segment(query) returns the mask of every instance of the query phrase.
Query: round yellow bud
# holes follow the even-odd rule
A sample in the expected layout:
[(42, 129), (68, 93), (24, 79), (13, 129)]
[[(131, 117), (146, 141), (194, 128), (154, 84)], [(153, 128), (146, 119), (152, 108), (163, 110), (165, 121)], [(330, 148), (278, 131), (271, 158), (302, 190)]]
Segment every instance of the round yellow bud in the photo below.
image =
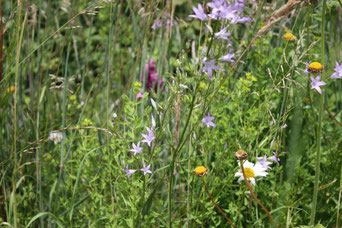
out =
[(203, 166), (199, 166), (195, 168), (194, 173), (198, 176), (204, 176), (208, 171), (209, 170), (205, 167)]
[(322, 63), (321, 65), (319, 62), (312, 62), (308, 67), (308, 71), (312, 73), (314, 73), (321, 72), (323, 69)]

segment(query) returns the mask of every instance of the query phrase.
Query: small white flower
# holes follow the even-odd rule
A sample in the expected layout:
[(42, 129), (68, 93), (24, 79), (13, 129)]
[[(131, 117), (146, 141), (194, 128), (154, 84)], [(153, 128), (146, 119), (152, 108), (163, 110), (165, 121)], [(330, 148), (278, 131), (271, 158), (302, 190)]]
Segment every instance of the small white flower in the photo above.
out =
[(60, 132), (50, 132), (49, 134), (49, 138), (47, 138), (54, 141), (54, 144), (56, 144), (60, 142), (62, 142), (60, 141), (64, 138), (62, 133)]
[(179, 84), (179, 87), (183, 89), (187, 89), (189, 87), (185, 86), (187, 85)]
[(151, 97), (150, 101), (151, 99), (151, 103), (152, 105), (155, 109), (156, 111), (157, 109), (157, 107), (155, 102)]
[(152, 129), (155, 129), (156, 125), (155, 119), (154, 119), (153, 115), (151, 115)]
[[(255, 164), (252, 163), (246, 160), (243, 164), (245, 173), (247, 178), (251, 183), (252, 185), (256, 185), (255, 181), (255, 177), (262, 176), (260, 177), (264, 177), (269, 174), (267, 173), (265, 168), (258, 162)], [(239, 176), (238, 182), (240, 183), (240, 182), (244, 180), (243, 174), (241, 168), (239, 170), (234, 176)], [(240, 167), (240, 162), (239, 165)]]

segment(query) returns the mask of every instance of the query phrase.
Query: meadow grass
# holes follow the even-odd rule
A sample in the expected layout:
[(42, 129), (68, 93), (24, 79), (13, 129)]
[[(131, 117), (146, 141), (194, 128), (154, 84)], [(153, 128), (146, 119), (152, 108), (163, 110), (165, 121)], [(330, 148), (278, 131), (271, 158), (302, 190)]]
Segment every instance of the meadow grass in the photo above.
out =
[(280, 1), (265, 0), (245, 1), (127, 0), (55, 1), (33, 0), (19, 1), (0, 1), (0, 95), (1, 125), (0, 146), (0, 226), (9, 227), (319, 227), (341, 227), (342, 156), (342, 4), (341, 0), (303, 1), (298, 0)]

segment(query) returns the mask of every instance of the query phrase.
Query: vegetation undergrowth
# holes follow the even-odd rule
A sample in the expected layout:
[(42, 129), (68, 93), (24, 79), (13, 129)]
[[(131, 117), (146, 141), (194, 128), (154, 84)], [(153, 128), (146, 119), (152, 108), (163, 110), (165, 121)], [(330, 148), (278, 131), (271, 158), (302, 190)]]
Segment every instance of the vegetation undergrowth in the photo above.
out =
[(42, 0), (0, 1), (0, 120), (2, 128), (0, 132), (0, 226), (9, 227), (279, 227), (341, 227), (342, 159), (342, 0), (293, 0), (285, 1), (263, 0), (208, 0), (204, 1), (102, 0), (79, 1), (73, 0), (46, 1)]

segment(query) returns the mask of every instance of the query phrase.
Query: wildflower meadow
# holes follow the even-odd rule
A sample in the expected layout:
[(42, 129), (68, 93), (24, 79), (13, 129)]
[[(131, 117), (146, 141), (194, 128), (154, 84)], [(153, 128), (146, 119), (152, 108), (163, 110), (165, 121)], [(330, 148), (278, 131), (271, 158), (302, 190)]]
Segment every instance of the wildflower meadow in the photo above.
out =
[(135, 227), (182, 227), (186, 228), (213, 227), (342, 228), (341, 196), (342, 188), (342, 0), (90, 0), (0, 0), (0, 227), (20, 228), (25, 227), (55, 228), (60, 227)]

